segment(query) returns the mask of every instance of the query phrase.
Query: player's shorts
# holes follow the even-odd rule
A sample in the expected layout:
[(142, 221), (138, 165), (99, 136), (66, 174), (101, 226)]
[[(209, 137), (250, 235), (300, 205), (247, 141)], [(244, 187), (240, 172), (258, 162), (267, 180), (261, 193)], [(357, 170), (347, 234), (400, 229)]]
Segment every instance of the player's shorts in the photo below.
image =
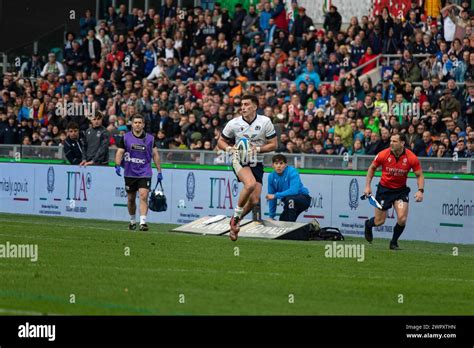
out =
[(125, 188), (127, 193), (132, 193), (136, 192), (141, 188), (150, 189), (151, 183), (151, 178), (149, 177), (136, 178), (134, 177), (125, 177)]
[(404, 202), (409, 202), (409, 198), (410, 188), (406, 186), (398, 189), (387, 188), (379, 184), (377, 189), (375, 198), (382, 206), (382, 210), (386, 210), (390, 209), (395, 201), (400, 200)]
[[(242, 165), (242, 168), (246, 167), (250, 167), (253, 175), (256, 181), (261, 184), (263, 185), (264, 168), (263, 163), (259, 162), (254, 166), (250, 166), (249, 164), (245, 165)], [(240, 181), (240, 180), (237, 175), (237, 174), (233, 168), (233, 170), (238, 180), (239, 183)]]

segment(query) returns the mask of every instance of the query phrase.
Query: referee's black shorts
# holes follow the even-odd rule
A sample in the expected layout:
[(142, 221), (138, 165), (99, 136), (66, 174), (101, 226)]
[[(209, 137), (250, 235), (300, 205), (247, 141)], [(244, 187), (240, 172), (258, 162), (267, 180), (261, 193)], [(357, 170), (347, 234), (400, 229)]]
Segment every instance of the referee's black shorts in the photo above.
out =
[(382, 210), (386, 210), (390, 209), (395, 201), (400, 200), (404, 202), (409, 202), (409, 198), (410, 188), (406, 186), (401, 188), (395, 189), (387, 188), (379, 184), (377, 189), (375, 198), (382, 206)]
[(151, 185), (151, 177), (143, 177), (139, 178), (131, 177), (125, 177), (125, 189), (127, 193), (132, 193), (136, 192), (141, 188), (150, 189)]
[[(250, 167), (251, 170), (254, 177), (257, 182), (263, 185), (264, 168), (263, 163), (259, 162), (256, 165), (252, 166), (250, 164), (242, 165), (243, 169), (245, 167)], [(233, 170), (238, 180), (238, 182), (241, 182), (237, 174), (233, 168)]]

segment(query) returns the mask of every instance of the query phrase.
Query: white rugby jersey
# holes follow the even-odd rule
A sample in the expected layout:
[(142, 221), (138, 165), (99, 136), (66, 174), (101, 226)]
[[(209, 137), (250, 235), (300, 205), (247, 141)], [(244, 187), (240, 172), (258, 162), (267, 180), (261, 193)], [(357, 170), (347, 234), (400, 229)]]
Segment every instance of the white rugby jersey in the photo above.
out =
[[(270, 118), (266, 116), (257, 114), (255, 118), (249, 123), (241, 116), (234, 118), (228, 122), (222, 132), (223, 137), (230, 142), (238, 143), (241, 138), (247, 138), (251, 146), (262, 146), (266, 144), (268, 140), (276, 136), (276, 133), (274, 127)], [(263, 161), (263, 155), (259, 155), (256, 159), (260, 162)]]

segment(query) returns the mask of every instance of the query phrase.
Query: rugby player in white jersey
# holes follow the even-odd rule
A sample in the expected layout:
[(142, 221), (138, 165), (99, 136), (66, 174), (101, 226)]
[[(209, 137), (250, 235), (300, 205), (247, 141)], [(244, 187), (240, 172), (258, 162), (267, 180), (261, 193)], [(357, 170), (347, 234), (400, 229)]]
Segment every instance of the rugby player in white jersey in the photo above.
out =
[[(232, 155), (232, 164), (236, 175), (239, 181), (243, 183), (244, 187), (240, 193), (237, 204), (230, 222), (230, 239), (236, 242), (240, 229), (240, 221), (247, 214), (259, 203), (262, 189), (263, 169), (263, 156), (260, 154), (274, 151), (277, 147), (277, 140), (275, 130), (271, 120), (269, 117), (257, 114), (258, 100), (256, 96), (252, 95), (244, 95), (241, 99), (241, 116), (235, 117), (227, 123), (218, 142), (218, 148)], [(233, 144), (238, 144), (241, 138), (246, 138), (249, 143), (249, 153), (247, 157), (248, 161), (241, 161), (239, 153)]]

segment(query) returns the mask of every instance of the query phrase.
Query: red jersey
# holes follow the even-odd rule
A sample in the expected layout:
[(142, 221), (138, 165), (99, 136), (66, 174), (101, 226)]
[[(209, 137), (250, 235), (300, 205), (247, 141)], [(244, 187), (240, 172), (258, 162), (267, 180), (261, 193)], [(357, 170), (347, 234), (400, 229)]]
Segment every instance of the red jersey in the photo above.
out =
[(391, 150), (390, 147), (378, 153), (373, 162), (373, 165), (377, 167), (382, 166), (382, 177), (380, 183), (383, 186), (387, 188), (396, 189), (401, 188), (406, 186), (407, 176), (411, 169), (415, 172), (421, 170), (421, 166), (418, 158), (412, 151), (405, 149), (398, 159)]

